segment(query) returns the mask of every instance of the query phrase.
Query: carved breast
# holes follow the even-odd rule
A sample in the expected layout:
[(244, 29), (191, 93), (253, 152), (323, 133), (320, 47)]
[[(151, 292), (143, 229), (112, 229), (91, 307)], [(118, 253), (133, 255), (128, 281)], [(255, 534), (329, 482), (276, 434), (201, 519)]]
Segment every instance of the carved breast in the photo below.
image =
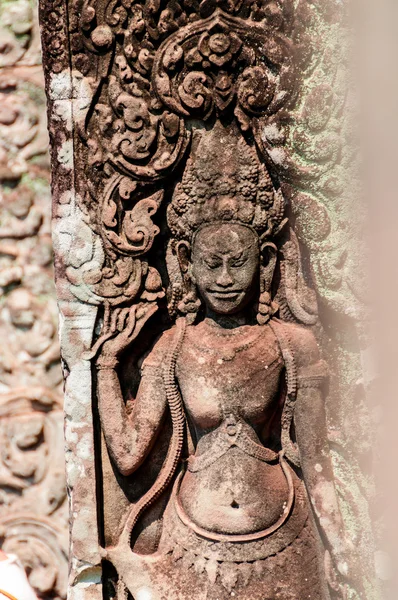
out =
[(184, 403), (193, 424), (199, 432), (218, 427), (228, 414), (233, 413), (253, 425), (260, 424), (266, 421), (272, 406), (272, 412), (278, 392), (283, 362), (277, 341), (269, 327), (253, 326), (245, 326), (232, 330), (224, 330), (202, 323), (198, 326), (188, 328), (186, 336), (177, 366), (177, 375)]

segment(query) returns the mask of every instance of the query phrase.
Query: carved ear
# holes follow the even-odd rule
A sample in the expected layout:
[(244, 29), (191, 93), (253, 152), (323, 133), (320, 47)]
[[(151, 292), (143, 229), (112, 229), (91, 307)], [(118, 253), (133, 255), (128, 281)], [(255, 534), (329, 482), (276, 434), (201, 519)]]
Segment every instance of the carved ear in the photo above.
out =
[(187, 273), (190, 265), (191, 259), (191, 251), (190, 244), (185, 241), (179, 241), (176, 247), (176, 252), (181, 271), (184, 275)]
[(277, 247), (272, 242), (267, 242), (262, 244), (260, 248), (261, 260), (261, 287), (265, 288), (260, 290), (261, 292), (268, 291), (271, 285), (274, 273), (277, 257)]

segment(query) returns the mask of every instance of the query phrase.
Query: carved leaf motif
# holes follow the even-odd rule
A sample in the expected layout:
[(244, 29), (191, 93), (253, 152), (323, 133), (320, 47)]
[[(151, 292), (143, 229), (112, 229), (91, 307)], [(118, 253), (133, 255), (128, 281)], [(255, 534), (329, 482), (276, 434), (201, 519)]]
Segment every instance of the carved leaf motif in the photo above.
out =
[[(139, 200), (132, 208), (120, 207), (121, 216), (117, 219), (116, 215), (118, 211), (117, 205), (114, 199), (114, 191), (111, 191), (105, 198), (102, 211), (102, 221), (104, 225), (106, 237), (115, 248), (120, 252), (134, 256), (143, 254), (151, 248), (153, 241), (159, 230), (158, 226), (154, 225), (151, 217), (155, 214), (163, 197), (163, 191), (157, 192), (150, 197)], [(129, 187), (125, 178), (121, 183), (118, 189), (122, 200), (129, 198), (134, 188), (134, 182)]]
[[(264, 53), (271, 62), (275, 64), (282, 74), (291, 67), (288, 48), (284, 39), (260, 30), (252, 32), (253, 24), (249, 27), (239, 20), (230, 18), (218, 9), (214, 15), (202, 23), (189, 25), (176, 33), (159, 50), (155, 57), (153, 83), (163, 101), (172, 109), (184, 115), (187, 109), (195, 111), (205, 119), (210, 115), (210, 98), (220, 111), (224, 111), (230, 102), (225, 102), (228, 88), (229, 101), (237, 94), (237, 111), (246, 111), (250, 115), (258, 113), (263, 114), (272, 99), (275, 86), (270, 86), (267, 82), (275, 80), (275, 74), (270, 71), (264, 62)], [(254, 71), (247, 71), (243, 78), (237, 79), (235, 73), (242, 70), (242, 66), (247, 68), (255, 64)], [(260, 54), (255, 36), (260, 37), (262, 44)], [(206, 83), (206, 90), (198, 84), (194, 85), (198, 80), (202, 85)], [(220, 69), (229, 71), (221, 74)], [(279, 104), (282, 98), (280, 94), (278, 98)], [(280, 87), (282, 82), (277, 78)]]
[[(184, 55), (183, 49), (180, 45), (176, 43), (171, 45), (167, 50), (163, 58), (163, 65), (167, 71), (174, 71)], [(200, 61), (200, 54), (199, 59)]]
[(274, 86), (267, 76), (266, 72), (261, 67), (251, 67), (244, 70), (241, 77), (241, 80), (238, 84), (238, 99), (241, 106), (248, 112), (254, 114), (262, 114), (273, 97), (274, 91)]
[(157, 132), (157, 118), (149, 115), (147, 104), (143, 99), (137, 98), (126, 93), (122, 93), (118, 98), (115, 105), (122, 115), (124, 123), (128, 130), (124, 135), (116, 136), (115, 141), (119, 140), (118, 144), (123, 156), (130, 160), (141, 160), (150, 156), (150, 150), (152, 145), (156, 138)]
[(151, 302), (155, 301), (159, 298), (162, 298), (164, 295), (161, 278), (157, 270), (152, 267), (148, 267), (148, 273), (145, 280), (145, 288), (140, 297), (144, 300)]
[(130, 199), (133, 193), (137, 188), (137, 183), (126, 177), (121, 180), (119, 187), (119, 194), (122, 200), (126, 201)]
[[(243, 2), (205, 2), (184, 6), (168, 2), (161, 6), (158, 2), (144, 4), (114, 1), (96, 6), (91, 0), (84, 3), (81, 13), (79, 39), (84, 39), (87, 56), (90, 52), (104, 83), (101, 99), (86, 122), (90, 164), (97, 168), (108, 165), (120, 173), (130, 174), (138, 180), (158, 181), (178, 165), (190, 140), (182, 118), (190, 116), (207, 119), (215, 112), (220, 114), (233, 110), (243, 130), (257, 128), (256, 119), (279, 112), (288, 100), (291, 104), (295, 82), (294, 50), (291, 38), (294, 13), (291, 2), (267, 2), (261, 7), (251, 7), (248, 14)], [(94, 196), (103, 195), (104, 187), (92, 191)], [(117, 49), (112, 63), (110, 47)], [(113, 112), (106, 109), (108, 96)], [(114, 219), (112, 207), (108, 219)], [(116, 245), (116, 239), (112, 233), (112, 242)], [(265, 147), (264, 154), (272, 156)]]
[(154, 238), (159, 232), (159, 227), (154, 226), (150, 217), (157, 211), (158, 205), (156, 201), (149, 198), (139, 201), (131, 212), (126, 213), (123, 223), (123, 232), (128, 241), (133, 247), (135, 252), (139, 251), (144, 252), (152, 242)]
[(110, 228), (116, 227), (118, 222), (116, 218), (117, 208), (116, 202), (110, 197), (104, 201), (102, 216), (102, 219), (105, 227)]
[(207, 76), (203, 73), (193, 71), (186, 76), (178, 89), (179, 95), (181, 100), (186, 107), (193, 109), (203, 108), (205, 115), (207, 114), (211, 98), (210, 93), (205, 84), (208, 82)]
[(136, 297), (141, 286), (143, 271), (142, 263), (129, 257), (121, 257), (110, 267), (102, 268), (101, 279), (94, 285), (89, 273), (84, 277), (84, 281), (92, 286), (92, 290), (99, 296), (109, 301), (112, 301), (117, 304), (127, 298), (130, 300)]

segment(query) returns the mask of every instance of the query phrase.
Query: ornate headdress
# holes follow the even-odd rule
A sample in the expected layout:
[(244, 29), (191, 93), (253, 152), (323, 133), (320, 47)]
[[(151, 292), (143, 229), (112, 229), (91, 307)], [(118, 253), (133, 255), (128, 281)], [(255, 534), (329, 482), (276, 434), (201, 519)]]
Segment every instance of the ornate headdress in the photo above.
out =
[(167, 211), (167, 219), (171, 234), (167, 255), (167, 261), (171, 285), (170, 306), (171, 312), (196, 313), (200, 304), (197, 298), (194, 282), (184, 282), (177, 264), (176, 246), (179, 241), (192, 242), (196, 232), (204, 225), (219, 222), (238, 223), (249, 227), (258, 234), (261, 245), (271, 245), (279, 256), (279, 273), (277, 289), (271, 290), (266, 266), (260, 270), (260, 292), (257, 319), (263, 325), (278, 308), (284, 319), (313, 324), (317, 317), (316, 300), (305, 284), (301, 269), (300, 253), (296, 237), (290, 228), (286, 226), (286, 232), (277, 239), (287, 220), (284, 216), (285, 204), (281, 190), (275, 187), (264, 163), (259, 157), (255, 146), (249, 143), (242, 134), (236, 132), (233, 126), (224, 127), (219, 120), (211, 130), (196, 130), (190, 154), (181, 180), (176, 186)]
[(275, 189), (266, 167), (259, 159), (255, 147), (249, 144), (242, 135), (236, 135), (232, 127), (223, 127), (219, 120), (211, 131), (197, 131), (181, 182), (177, 183), (168, 212), (168, 224), (174, 240), (191, 240), (196, 230), (206, 224), (219, 221), (236, 222), (249, 226), (262, 238), (272, 238), (281, 226), (284, 212), (284, 201), (281, 191)]

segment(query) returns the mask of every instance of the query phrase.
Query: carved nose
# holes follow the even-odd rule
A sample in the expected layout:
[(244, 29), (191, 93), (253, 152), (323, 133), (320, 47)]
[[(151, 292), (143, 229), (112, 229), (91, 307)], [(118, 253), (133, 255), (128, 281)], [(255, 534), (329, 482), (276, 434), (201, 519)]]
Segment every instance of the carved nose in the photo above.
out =
[(231, 286), (234, 282), (232, 277), (227, 267), (225, 265), (222, 269), (222, 270), (217, 279), (217, 284), (221, 287), (227, 287)]

